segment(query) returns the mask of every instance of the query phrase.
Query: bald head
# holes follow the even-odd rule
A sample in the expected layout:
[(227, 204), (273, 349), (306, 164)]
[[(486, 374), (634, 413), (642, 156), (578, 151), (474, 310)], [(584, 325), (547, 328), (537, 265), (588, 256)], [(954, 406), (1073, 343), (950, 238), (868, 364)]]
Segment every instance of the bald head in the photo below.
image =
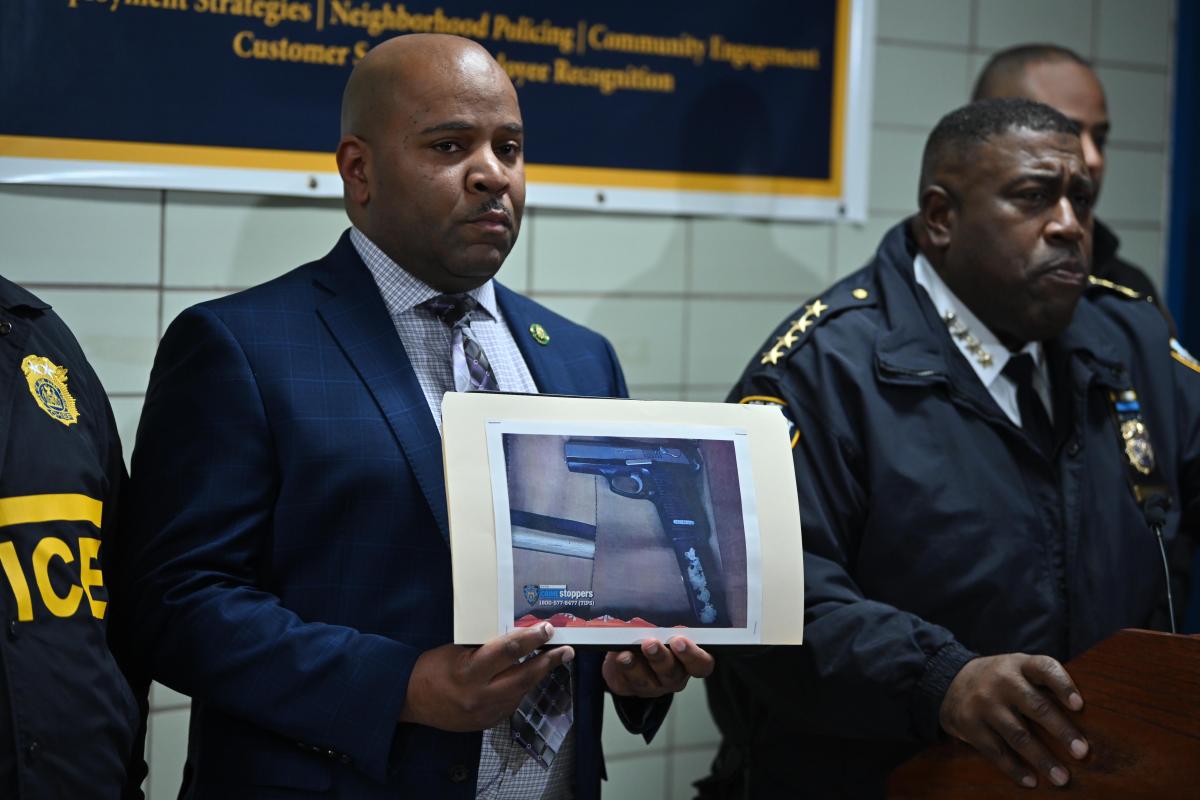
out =
[(405, 104), (418, 101), (422, 88), (439, 73), (458, 73), (459, 77), (467, 76), (499, 78), (501, 83), (506, 83), (515, 104), (515, 93), (506, 74), (485, 48), (470, 39), (444, 34), (410, 34), (392, 38), (377, 45), (355, 66), (343, 92), (341, 112), (341, 136), (351, 134), (369, 137), (391, 113), (404, 110)]

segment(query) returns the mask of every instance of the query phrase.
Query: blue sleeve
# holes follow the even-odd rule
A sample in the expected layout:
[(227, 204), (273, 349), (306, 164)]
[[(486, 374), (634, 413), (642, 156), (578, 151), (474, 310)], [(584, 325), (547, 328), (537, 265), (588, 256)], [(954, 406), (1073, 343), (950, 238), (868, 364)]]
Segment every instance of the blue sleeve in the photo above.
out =
[(384, 781), (399, 715), (419, 650), (386, 637), (361, 633), (351, 628), (305, 620), (284, 606), (264, 581), (273, 528), (273, 510), (281, 478), (270, 420), (245, 353), (224, 323), (210, 310), (199, 306), (186, 312), (168, 329), (158, 352), (137, 437), (128, 505), (131, 538), (130, 603), (152, 676), (175, 689), (311, 749), (328, 750), (377, 780)]
[(887, 514), (877, 505), (904, 500), (875, 495), (878, 488), (867, 485), (865, 443), (856, 440), (842, 398), (830, 374), (809, 378), (792, 364), (784, 378), (752, 373), (732, 392), (732, 401), (745, 397), (776, 398), (800, 434), (793, 448), (804, 549), (805, 607), (804, 644), (741, 660), (739, 670), (765, 705), (781, 705), (795, 711), (800, 724), (812, 733), (849, 739), (932, 740), (938, 736), (940, 705), (952, 679), (974, 654), (957, 642), (949, 630), (895, 607), (866, 597), (854, 580), (854, 568), (869, 514)]

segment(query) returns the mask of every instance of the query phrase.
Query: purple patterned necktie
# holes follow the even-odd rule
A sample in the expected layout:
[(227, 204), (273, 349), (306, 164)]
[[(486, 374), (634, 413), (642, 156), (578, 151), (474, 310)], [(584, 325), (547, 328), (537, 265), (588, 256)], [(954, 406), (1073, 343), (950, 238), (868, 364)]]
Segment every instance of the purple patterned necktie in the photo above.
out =
[[(571, 688), (571, 673), (568, 667), (558, 666), (527, 695), (509, 719), (512, 736), (543, 768), (548, 769), (562, 747), (573, 724), (573, 706)], [(451, 350), (456, 391), (498, 391), (498, 385), (485, 353), (470, 331), (470, 316), (477, 306), (477, 301), (467, 294), (442, 294), (421, 304), (449, 326), (452, 332)]]
[(477, 307), (477, 301), (468, 294), (442, 294), (421, 304), (451, 328), (452, 338), (451, 347), (453, 371), (456, 391), (498, 391), (498, 385), (490, 364), (480, 345), (470, 331), (470, 315)]

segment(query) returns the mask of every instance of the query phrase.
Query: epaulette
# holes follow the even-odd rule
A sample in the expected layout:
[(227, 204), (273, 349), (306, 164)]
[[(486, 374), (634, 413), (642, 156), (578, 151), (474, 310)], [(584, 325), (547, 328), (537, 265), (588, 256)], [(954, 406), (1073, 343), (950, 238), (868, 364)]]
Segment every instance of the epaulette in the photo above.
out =
[(1176, 338), (1172, 337), (1169, 341), (1171, 352), (1171, 356), (1177, 361), (1195, 372), (1200, 373), (1200, 362), (1188, 351), (1183, 346)]
[(862, 308), (874, 306), (876, 302), (871, 291), (860, 286), (842, 284), (834, 287), (825, 297), (816, 298), (804, 308), (799, 318), (792, 321), (775, 342), (761, 357), (760, 363), (764, 365), (776, 365), (811, 336), (811, 332), (831, 318), (851, 308)]
[(1089, 284), (1089, 288), (1095, 288), (1104, 289), (1129, 299), (1143, 299), (1145, 296), (1135, 290), (1108, 280), (1089, 275), (1088, 278)]

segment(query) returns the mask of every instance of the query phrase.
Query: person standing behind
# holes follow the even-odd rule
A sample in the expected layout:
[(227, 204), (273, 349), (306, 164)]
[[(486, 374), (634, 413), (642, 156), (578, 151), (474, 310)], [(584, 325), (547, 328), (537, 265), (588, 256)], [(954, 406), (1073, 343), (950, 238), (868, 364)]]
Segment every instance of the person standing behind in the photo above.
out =
[(106, 586), (115, 583), (119, 497), (126, 477), (121, 448), (107, 396), (74, 337), (49, 305), (0, 275), (0, 475), (0, 610), (5, 630), (0, 639), (0, 797), (21, 800), (66, 800), (141, 797), (144, 705), (137, 700), (109, 647), (115, 612)]
[[(356, 65), (344, 92), (337, 160), (351, 227), (326, 256), (253, 289), (188, 309), (168, 328), (156, 357), (133, 459), (133, 595), (153, 677), (194, 697), (183, 798), (557, 798), (598, 799), (602, 772), (600, 729), (606, 688), (630, 730), (651, 737), (665, 715), (670, 694), (712, 669), (712, 657), (684, 637), (645, 642), (632, 652), (576, 656), (571, 647), (540, 650), (553, 631), (548, 624), (517, 631), (473, 648), (453, 646), (451, 569), (440, 435), (442, 396), (447, 391), (493, 390), (607, 396), (627, 394), (620, 367), (608, 341), (492, 281), (518, 237), (524, 202), (524, 130), (515, 92), (505, 72), (480, 45), (456, 36), (414, 34), (383, 41)], [(542, 713), (558, 722), (547, 735), (531, 718)]]
[[(1078, 125), (1084, 157), (1098, 196), (1105, 174), (1105, 151), (1111, 128), (1104, 90), (1094, 70), (1086, 60), (1068, 48), (1047, 44), (1025, 44), (995, 53), (984, 67), (977, 80), (971, 99), (975, 101), (990, 98), (1022, 98), (1043, 103), (1059, 111)], [(1145, 271), (1120, 257), (1118, 253), (1120, 242), (1115, 233), (1099, 219), (1093, 218), (1093, 276), (1127, 287), (1146, 297), (1154, 298), (1165, 313), (1160, 294)]]

